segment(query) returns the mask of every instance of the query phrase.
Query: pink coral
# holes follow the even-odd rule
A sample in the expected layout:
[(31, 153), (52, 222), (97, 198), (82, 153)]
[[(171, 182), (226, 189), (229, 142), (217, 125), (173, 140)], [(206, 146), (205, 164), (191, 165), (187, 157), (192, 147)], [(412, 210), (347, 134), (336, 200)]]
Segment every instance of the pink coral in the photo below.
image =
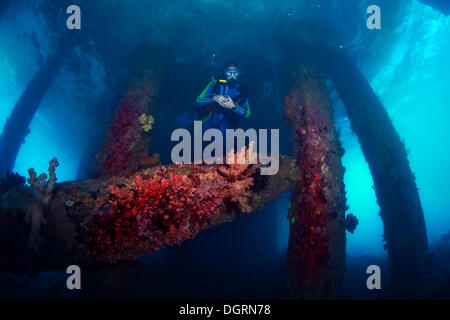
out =
[(88, 227), (89, 236), (88, 245), (90, 254), (95, 256), (102, 260), (113, 262), (126, 259), (131, 260), (141, 255), (152, 253), (167, 245), (175, 245), (195, 236), (204, 228), (215, 219), (220, 219), (220, 214), (226, 214), (227, 207), (232, 203), (238, 203), (242, 211), (249, 210), (248, 202), (253, 179), (254, 170), (247, 164), (230, 166), (226, 165), (218, 166), (190, 166), (174, 165), (167, 167), (159, 167), (155, 170), (147, 170), (138, 175), (130, 178), (122, 185), (118, 186), (114, 185), (109, 187), (109, 205), (101, 209), (98, 217), (94, 223)]
[(152, 102), (156, 95), (157, 90), (152, 79), (151, 74), (145, 76), (132, 87), (131, 89), (124, 93), (118, 104), (102, 147), (97, 156), (98, 162), (97, 172), (103, 176), (115, 176), (119, 175), (128, 176), (140, 169), (154, 165), (159, 163), (159, 157), (151, 157), (148, 153), (148, 146), (150, 142), (149, 133), (142, 129), (143, 125), (141, 120), (144, 114), (147, 120), (147, 114), (153, 118), (151, 115), (153, 106)]

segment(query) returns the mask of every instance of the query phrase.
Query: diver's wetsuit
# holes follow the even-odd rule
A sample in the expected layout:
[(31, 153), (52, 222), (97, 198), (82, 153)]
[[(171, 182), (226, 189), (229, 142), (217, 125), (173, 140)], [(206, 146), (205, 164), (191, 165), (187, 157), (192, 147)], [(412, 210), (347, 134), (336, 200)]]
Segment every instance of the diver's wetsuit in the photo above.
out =
[[(197, 99), (197, 107), (203, 108), (208, 112), (207, 116), (202, 119), (203, 124), (202, 127), (204, 131), (211, 128), (215, 128), (220, 130), (224, 136), (227, 128), (231, 129), (239, 118), (244, 117), (248, 118), (250, 115), (250, 109), (245, 88), (238, 81), (231, 84), (226, 80), (222, 79), (212, 80)], [(236, 106), (232, 109), (226, 109), (217, 104), (212, 98), (216, 95), (229, 96), (233, 101)]]

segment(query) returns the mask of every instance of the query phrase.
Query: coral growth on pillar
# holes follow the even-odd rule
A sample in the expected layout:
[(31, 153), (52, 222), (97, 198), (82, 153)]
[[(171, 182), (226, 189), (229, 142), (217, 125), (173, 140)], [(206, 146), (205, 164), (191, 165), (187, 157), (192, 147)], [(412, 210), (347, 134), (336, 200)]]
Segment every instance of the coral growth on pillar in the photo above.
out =
[(121, 260), (132, 260), (140, 256), (152, 253), (167, 245), (175, 245), (195, 236), (202, 230), (218, 220), (227, 220), (231, 210), (238, 210), (245, 213), (248, 208), (255, 170), (255, 166), (244, 164), (203, 166), (191, 166), (175, 165), (150, 169), (128, 179), (119, 185), (111, 185), (108, 189), (108, 194), (101, 196), (109, 198), (109, 203), (101, 208), (93, 223), (86, 227), (89, 235), (88, 244), (88, 253), (93, 256), (103, 261), (114, 262)]
[(150, 137), (149, 133), (152, 129), (155, 120), (153, 115), (156, 111), (156, 104), (155, 100), (158, 89), (158, 82), (153, 72), (149, 71), (127, 91), (124, 93), (118, 104), (114, 115), (100, 151), (97, 155), (98, 162), (97, 173), (101, 176), (129, 176), (140, 169), (147, 168), (159, 164), (159, 155), (157, 154), (150, 156), (149, 151)]
[(47, 270), (61, 270), (72, 264), (94, 267), (127, 259), (134, 260), (140, 256), (152, 253), (163, 247), (176, 244), (195, 236), (200, 232), (234, 220), (244, 214), (256, 212), (288, 189), (297, 176), (296, 161), (289, 157), (280, 156), (280, 169), (277, 175), (265, 176), (258, 171), (260, 164), (204, 165), (187, 165), (157, 166), (142, 170), (129, 177), (119, 176), (68, 182), (54, 185), (54, 189), (49, 203), (41, 208), (47, 223), (38, 230), (39, 238), (45, 241), (39, 243), (39, 253), (29, 247), (30, 227), (24, 220), (29, 208), (34, 205), (37, 198), (33, 196), (34, 188), (19, 185), (4, 193), (0, 205), (0, 251), (2, 255), (0, 262), (0, 271), (33, 274)]
[(289, 214), (290, 230), (288, 253), (288, 287), (290, 295), (294, 298), (320, 298), (331, 297), (336, 291), (343, 276), (345, 261), (345, 196), (343, 180), (343, 168), (341, 162), (343, 151), (338, 140), (332, 117), (332, 112), (328, 97), (328, 92), (320, 72), (310, 66), (303, 66), (290, 94), (285, 98), (285, 118), (292, 126), (292, 134), (294, 154), (298, 164), (298, 182), (292, 186), (292, 201)]

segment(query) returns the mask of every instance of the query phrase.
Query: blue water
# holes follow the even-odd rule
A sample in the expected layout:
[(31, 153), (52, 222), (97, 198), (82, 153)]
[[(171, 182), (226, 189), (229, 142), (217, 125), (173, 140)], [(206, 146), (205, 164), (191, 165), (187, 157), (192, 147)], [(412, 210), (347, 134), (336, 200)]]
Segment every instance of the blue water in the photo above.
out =
[[(349, 50), (381, 99), (408, 150), (411, 167), (416, 175), (430, 241), (435, 241), (450, 230), (450, 150), (448, 146), (450, 127), (447, 122), (450, 117), (450, 18), (416, 0), (404, 1), (404, 5), (397, 7), (387, 1), (361, 1), (359, 6), (343, 5), (341, 1), (285, 1), (281, 3), (267, 0), (253, 1), (196, 1), (168, 1), (163, 10), (155, 11), (157, 7), (149, 0), (148, 11), (143, 10), (145, 3), (137, 1), (122, 1), (115, 6), (105, 1), (98, 1), (98, 6), (90, 4), (86, 19), (97, 27), (112, 16), (117, 22), (116, 29), (108, 31), (118, 38), (110, 50), (113, 56), (124, 47), (130, 47), (139, 42), (140, 37), (151, 37), (158, 33), (157, 25), (170, 25), (172, 20), (185, 16), (188, 31), (179, 39), (182, 50), (177, 53), (178, 63), (192, 59), (197, 53), (200, 63), (209, 64), (211, 48), (221, 48), (222, 52), (231, 52), (232, 44), (237, 43), (244, 56), (247, 46), (252, 49), (254, 45), (236, 37), (243, 31), (242, 37), (255, 34), (241, 27), (258, 28), (258, 24), (270, 17), (275, 21), (303, 19), (321, 24), (336, 23), (337, 41)], [(101, 96), (111, 94), (109, 80), (113, 76), (104, 64), (104, 51), (99, 54), (93, 41), (90, 51), (78, 48), (69, 53), (77, 58), (79, 65), (77, 72), (69, 66), (63, 68), (42, 103), (30, 126), (31, 132), (25, 139), (13, 170), (26, 177), (28, 168), (33, 167), (39, 172), (46, 172), (50, 158), (57, 157), (61, 165), (57, 170), (58, 182), (77, 179), (79, 166), (89, 142), (97, 135), (98, 119), (93, 117)], [(4, 125), (16, 101), (51, 49), (48, 17), (38, 6), (44, 0), (13, 3), (0, 23), (0, 129)], [(346, 153), (342, 160), (346, 168), (345, 179), (349, 211), (357, 216), (360, 223), (354, 234), (347, 234), (349, 255), (385, 254), (381, 243), (382, 224), (373, 188), (373, 182), (356, 137), (352, 133), (338, 100), (334, 104), (337, 111), (337, 124)], [(365, 27), (365, 6), (374, 2), (382, 7), (383, 26), (381, 31), (368, 31)], [(288, 228), (286, 219), (289, 195), (285, 193), (279, 202), (279, 251), (286, 249)], [(264, 44), (266, 58), (276, 65), (284, 58), (279, 49)], [(235, 9), (236, 18), (219, 18), (217, 23), (208, 22), (207, 17)], [(265, 79), (267, 90), (274, 90), (273, 79)], [(188, 46), (189, 37), (196, 38), (194, 48)], [(219, 34), (208, 39), (212, 29)], [(193, 101), (177, 101), (188, 106)], [(182, 77), (195, 77), (195, 71)], [(282, 23), (273, 26), (284, 28)], [(175, 12), (167, 15), (164, 10)], [(401, 13), (390, 12), (394, 9)]]

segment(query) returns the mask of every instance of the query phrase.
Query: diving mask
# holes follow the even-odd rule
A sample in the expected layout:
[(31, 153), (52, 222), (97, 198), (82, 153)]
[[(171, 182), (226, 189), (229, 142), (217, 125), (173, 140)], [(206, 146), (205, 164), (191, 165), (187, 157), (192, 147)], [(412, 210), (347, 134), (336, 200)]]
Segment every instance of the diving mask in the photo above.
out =
[(236, 68), (227, 68), (229, 69), (225, 70), (225, 74), (228, 80), (237, 80), (240, 74), (240, 71)]

